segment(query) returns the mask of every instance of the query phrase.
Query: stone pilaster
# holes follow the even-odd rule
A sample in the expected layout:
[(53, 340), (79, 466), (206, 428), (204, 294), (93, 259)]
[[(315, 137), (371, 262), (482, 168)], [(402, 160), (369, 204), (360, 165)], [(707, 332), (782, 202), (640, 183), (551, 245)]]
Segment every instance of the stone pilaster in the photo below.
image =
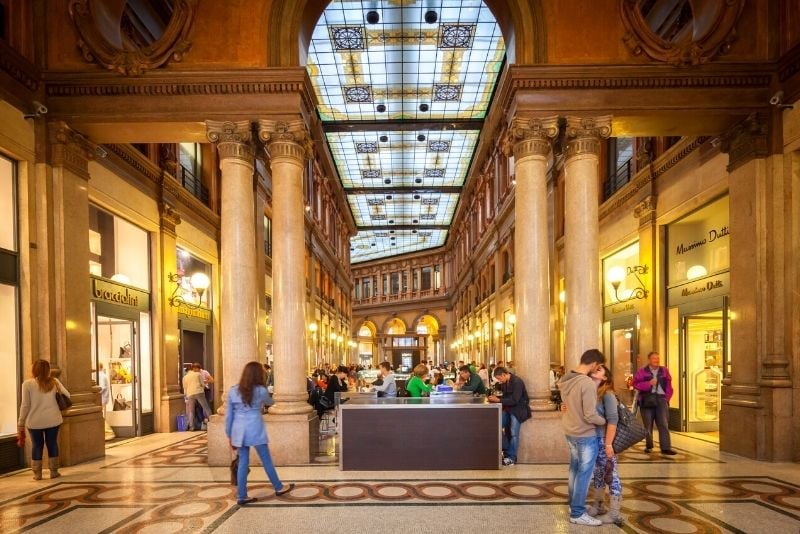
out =
[(639, 221), (639, 264), (648, 267), (647, 274), (640, 275), (648, 292), (645, 299), (638, 301), (638, 309), (640, 325), (638, 332), (639, 346), (640, 353), (645, 355), (651, 351), (657, 351), (663, 354), (660, 317), (661, 313), (660, 293), (658, 289), (660, 285), (661, 269), (657, 268), (661, 263), (658, 247), (658, 227), (656, 223), (656, 209), (657, 199), (656, 195), (647, 195), (634, 209), (633, 216)]
[(566, 299), (565, 365), (567, 369), (575, 368), (584, 350), (601, 347), (601, 332), (602, 314), (599, 257), (599, 154), (602, 140), (611, 134), (611, 117), (576, 117), (568, 116), (566, 120), (565, 142), (565, 235), (564, 240)]
[(305, 366), (306, 344), (306, 297), (304, 277), (298, 274), (305, 261), (305, 225), (303, 187), (303, 175), (306, 159), (312, 156), (312, 142), (303, 120), (279, 121), (261, 119), (259, 123), (259, 138), (264, 142), (270, 161), (273, 189), (273, 234), (278, 237), (273, 244), (273, 357), (275, 377), (275, 403), (267, 417), (272, 429), (271, 447), (276, 464), (309, 463), (317, 439), (318, 420), (307, 400)]
[(722, 136), (721, 150), (729, 154), (730, 227), (731, 233), (730, 268), (731, 278), (730, 303), (732, 343), (730, 349), (731, 373), (724, 382), (722, 407), (720, 415), (720, 450), (762, 460), (781, 461), (791, 460), (797, 449), (796, 437), (792, 431), (792, 385), (789, 369), (787, 334), (792, 315), (792, 301), (786, 267), (792, 260), (790, 249), (785, 246), (791, 235), (792, 208), (784, 201), (791, 196), (791, 176), (784, 172), (781, 156), (769, 156), (768, 123), (765, 116), (753, 114)]
[(53, 322), (57, 325), (51, 345), (51, 361), (60, 379), (70, 392), (74, 404), (64, 415), (64, 423), (59, 436), (61, 461), (66, 466), (105, 456), (104, 425), (99, 398), (99, 389), (92, 384), (90, 305), (91, 290), (88, 269), (89, 261), (88, 238), (89, 232), (88, 161), (94, 157), (96, 146), (62, 122), (49, 125), (50, 161), (52, 166), (51, 211), (48, 223), (52, 237), (52, 286), (48, 289), (52, 296)]

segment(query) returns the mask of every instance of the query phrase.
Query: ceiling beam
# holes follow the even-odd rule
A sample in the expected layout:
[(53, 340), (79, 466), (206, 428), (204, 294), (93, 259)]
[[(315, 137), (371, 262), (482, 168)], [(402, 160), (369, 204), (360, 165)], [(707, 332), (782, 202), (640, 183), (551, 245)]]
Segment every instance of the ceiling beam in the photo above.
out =
[(401, 230), (407, 231), (412, 230), (424, 231), (429, 230), (450, 230), (450, 225), (437, 224), (431, 225), (418, 224), (414, 225), (398, 225), (385, 225), (363, 226), (357, 226), (357, 231), (378, 231)]
[(382, 131), (386, 132), (393, 131), (411, 131), (426, 130), (441, 131), (464, 130), (480, 130), (483, 126), (483, 120), (462, 119), (442, 120), (398, 120), (376, 121), (333, 121), (323, 123), (324, 132), (337, 132)]
[(433, 194), (437, 193), (446, 194), (460, 194), (463, 188), (459, 186), (440, 186), (422, 187), (406, 186), (404, 187), (353, 187), (344, 189), (346, 195), (379, 194)]

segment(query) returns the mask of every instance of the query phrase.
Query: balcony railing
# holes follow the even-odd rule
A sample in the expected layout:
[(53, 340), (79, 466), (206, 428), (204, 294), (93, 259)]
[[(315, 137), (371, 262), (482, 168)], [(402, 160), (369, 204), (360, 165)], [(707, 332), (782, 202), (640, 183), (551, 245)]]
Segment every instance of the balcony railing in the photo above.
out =
[(614, 173), (608, 177), (604, 185), (604, 200), (606, 200), (612, 196), (615, 192), (630, 181), (631, 177), (631, 160), (629, 159), (618, 166)]
[(407, 290), (402, 292), (383, 294), (376, 294), (368, 296), (361, 296), (361, 298), (354, 298), (353, 305), (357, 306), (362, 305), (371, 305), (385, 303), (405, 302), (444, 295), (445, 291), (443, 288), (430, 288), (426, 289)]
[(200, 179), (195, 176), (193, 172), (182, 165), (178, 165), (178, 178), (183, 188), (190, 192), (193, 196), (201, 201), (204, 205), (209, 206), (209, 193), (207, 187), (203, 185)]

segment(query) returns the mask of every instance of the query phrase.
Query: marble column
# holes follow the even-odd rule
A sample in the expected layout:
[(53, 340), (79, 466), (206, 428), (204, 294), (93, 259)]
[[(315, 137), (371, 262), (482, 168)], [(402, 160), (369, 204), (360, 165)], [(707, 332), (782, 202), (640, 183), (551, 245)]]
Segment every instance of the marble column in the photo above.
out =
[(52, 296), (52, 322), (56, 325), (50, 347), (50, 361), (56, 374), (70, 392), (74, 405), (64, 413), (64, 423), (59, 434), (60, 456), (63, 465), (71, 465), (102, 457), (105, 453), (104, 424), (99, 398), (99, 387), (93, 386), (91, 348), (89, 255), (88, 240), (89, 231), (88, 162), (94, 155), (95, 145), (62, 122), (49, 125), (50, 159), (52, 170), (48, 224), (52, 238), (52, 284), (47, 290)]
[(601, 338), (602, 312), (599, 257), (599, 221), (598, 214), (600, 199), (599, 154), (602, 140), (611, 134), (611, 116), (585, 118), (568, 116), (566, 120), (565, 173), (565, 235), (564, 239), (566, 299), (565, 364), (567, 370), (576, 368), (583, 352), (589, 349), (602, 347)]
[(168, 278), (177, 270), (177, 247), (176, 230), (181, 221), (180, 216), (170, 204), (162, 201), (160, 207), (160, 215), (159, 254), (161, 259), (160, 268), (160, 295), (153, 299), (159, 307), (160, 323), (154, 330), (154, 334), (160, 330), (156, 343), (160, 343), (160, 358), (155, 360), (154, 376), (158, 377), (157, 386), (160, 400), (157, 406), (156, 429), (160, 432), (171, 432), (177, 430), (177, 415), (186, 411), (184, 397), (180, 385), (181, 376), (179, 348), (179, 324), (177, 308), (173, 307), (169, 302), (175, 283)]
[(275, 404), (270, 410), (269, 421), (279, 432), (270, 432), (274, 459), (280, 464), (309, 463), (314, 448), (311, 443), (317, 440), (318, 420), (307, 400), (305, 364), (306, 344), (306, 293), (302, 269), (305, 259), (305, 227), (303, 185), (303, 175), (306, 159), (311, 155), (311, 141), (303, 120), (277, 121), (261, 119), (259, 123), (259, 137), (265, 144), (270, 160), (273, 190), (273, 233), (278, 236), (273, 245), (273, 291), (274, 303), (273, 338), (275, 381)]
[(724, 381), (722, 407), (720, 414), (720, 450), (760, 460), (789, 461), (797, 459), (797, 435), (792, 426), (793, 398), (788, 339), (793, 308), (792, 295), (787, 289), (791, 285), (786, 266), (794, 261), (790, 246), (792, 221), (798, 217), (786, 199), (792, 196), (791, 171), (784, 167), (782, 156), (770, 156), (768, 119), (760, 114), (754, 114), (722, 136), (721, 150), (729, 154), (730, 236), (730, 314), (731, 341), (730, 354), (731, 372)]
[(515, 282), (514, 287), (514, 312), (516, 316), (516, 344), (514, 352), (514, 363), (519, 376), (525, 380), (530, 399), (531, 408), (536, 411), (552, 411), (555, 406), (551, 403), (548, 378), (550, 358), (549, 352), (550, 340), (549, 241), (547, 210), (547, 165), (551, 150), (552, 139), (558, 134), (558, 117), (535, 119), (518, 117), (513, 119), (509, 131), (513, 147), (516, 180), (515, 201), (515, 221), (514, 238), (518, 252), (514, 259)]
[(221, 321), (220, 326), (223, 373), (223, 397), (227, 396), (227, 390), (238, 382), (245, 364), (258, 359), (257, 332), (257, 301), (258, 245), (255, 240), (254, 199), (253, 179), (254, 169), (254, 149), (251, 139), (251, 123), (247, 121), (230, 122), (208, 120), (206, 124), (208, 140), (216, 144), (220, 162), (221, 176), (220, 305)]

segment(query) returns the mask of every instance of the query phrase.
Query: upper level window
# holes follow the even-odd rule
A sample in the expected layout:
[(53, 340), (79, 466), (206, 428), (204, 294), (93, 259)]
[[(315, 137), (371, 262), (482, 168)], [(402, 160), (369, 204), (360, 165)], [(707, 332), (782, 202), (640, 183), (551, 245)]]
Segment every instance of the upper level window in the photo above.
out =
[(607, 179), (604, 186), (604, 199), (608, 199), (619, 189), (630, 181), (632, 174), (632, 170), (634, 146), (634, 138), (609, 138), (609, 146)]
[(0, 248), (15, 252), (17, 248), (16, 200), (15, 184), (16, 164), (12, 161), (0, 156)]
[(0, 40), (7, 40), (8, 31), (7, 28), (7, 9), (4, 3), (0, 2)]
[(264, 244), (265, 256), (272, 258), (272, 229), (271, 218), (264, 216)]
[(121, 37), (125, 48), (133, 50), (151, 45), (163, 35), (173, 15), (173, 2), (166, 2), (155, 0), (127, 0), (120, 23)]
[(110, 279), (128, 285), (150, 291), (149, 264), (149, 239), (146, 231), (95, 206), (89, 205), (89, 246), (90, 252), (89, 271), (93, 275)]
[(196, 143), (179, 143), (179, 168), (177, 173), (183, 187), (189, 191), (204, 204), (208, 205), (209, 200), (207, 187), (202, 182), (202, 160), (201, 145)]
[[(181, 248), (176, 248), (176, 267), (177, 273), (180, 277), (180, 296), (186, 302), (196, 305), (200, 305), (206, 308), (210, 308), (210, 295), (212, 294), (210, 282), (211, 274), (211, 265), (197, 258), (187, 251)], [(198, 282), (198, 276), (201, 281), (203, 274), (208, 285), (205, 289), (199, 292), (195, 286)]]

